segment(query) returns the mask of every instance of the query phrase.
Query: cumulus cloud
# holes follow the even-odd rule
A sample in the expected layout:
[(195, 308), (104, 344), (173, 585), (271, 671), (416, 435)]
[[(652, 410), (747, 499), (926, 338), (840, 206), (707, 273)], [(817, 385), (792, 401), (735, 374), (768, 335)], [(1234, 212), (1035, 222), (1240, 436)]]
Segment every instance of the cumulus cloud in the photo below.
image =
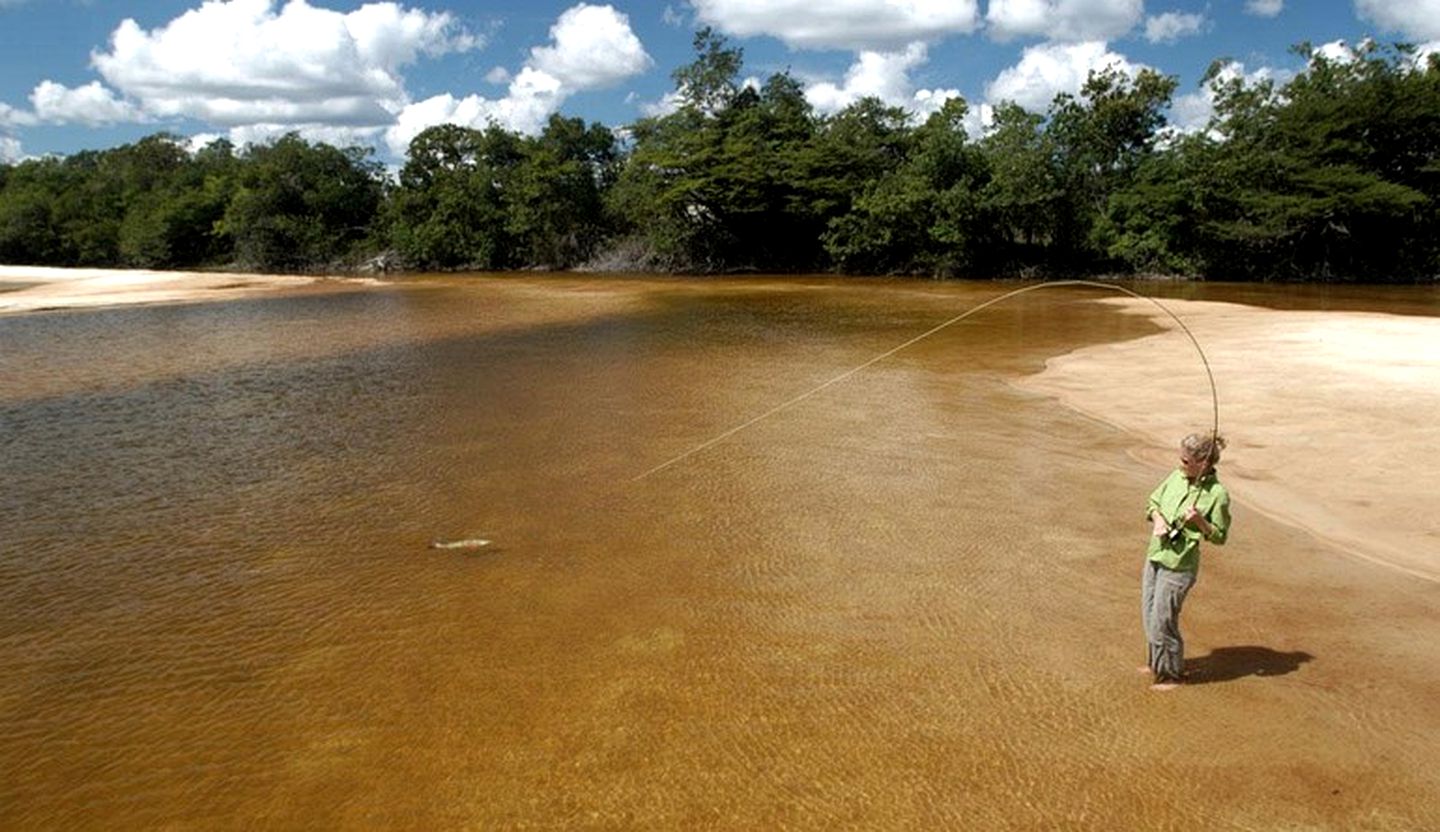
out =
[(913, 42), (934, 40), (948, 35), (975, 31), (979, 23), (978, 0), (836, 0), (817, 10), (815, 0), (690, 0), (699, 20), (727, 34), (739, 37), (772, 36), (793, 47), (816, 49), (834, 48), (877, 52), (898, 50)]
[(928, 59), (927, 48), (924, 43), (917, 42), (895, 52), (861, 51), (839, 84), (820, 79), (809, 83), (804, 90), (807, 100), (818, 110), (825, 113), (837, 112), (865, 97), (876, 97), (888, 105), (903, 107), (922, 118), (936, 111), (950, 98), (960, 96), (959, 90), (950, 89), (916, 89), (909, 76), (910, 70), (924, 64)]
[(1169, 120), (1171, 126), (1181, 133), (1197, 133), (1206, 129), (1215, 112), (1215, 96), (1213, 88), (1216, 84), (1224, 85), (1239, 79), (1248, 87), (1269, 80), (1278, 86), (1294, 77), (1294, 72), (1266, 67), (1248, 71), (1242, 62), (1230, 61), (1218, 70), (1212, 82), (1202, 89), (1177, 96), (1172, 103)]
[(1354, 62), (1357, 57), (1355, 50), (1351, 48), (1345, 40), (1341, 39), (1325, 43), (1315, 48), (1313, 54), (1317, 57), (1324, 58), (1332, 64), (1348, 64)]
[(1440, 41), (1440, 0), (1355, 0), (1356, 13), (1362, 18), (1390, 31), (1400, 32), (1409, 38), (1420, 41)]
[(0, 163), (12, 164), (22, 161), (25, 157), (19, 140), (12, 137), (0, 136)]
[(184, 146), (189, 153), (194, 154), (204, 149), (214, 142), (224, 137), (218, 134), (210, 133), (198, 133), (190, 136), (184, 141)]
[(862, 51), (848, 70), (840, 84), (824, 81), (814, 83), (806, 87), (805, 95), (812, 105), (822, 112), (836, 112), (864, 97), (873, 96), (891, 104), (909, 98), (912, 88), (907, 74), (911, 68), (923, 64), (927, 59), (927, 49), (923, 43), (913, 43), (900, 52)]
[(611, 7), (581, 3), (562, 13), (550, 30), (551, 42), (532, 49), (524, 66), (516, 74), (497, 66), (484, 77), (492, 83), (508, 85), (504, 98), (441, 95), (413, 103), (406, 92), (402, 71), (422, 58), (479, 49), (483, 40), (467, 31), (449, 14), (424, 12), (392, 2), (370, 2), (348, 13), (317, 8), (302, 0), (209, 0), (152, 31), (127, 18), (113, 33), (107, 48), (91, 54), (91, 63), (104, 80), (73, 89), (45, 80), (32, 93), (33, 114), (0, 104), (0, 127), (29, 126), (40, 122), (97, 124), (175, 118), (192, 119), (226, 129), (235, 143), (263, 142), (297, 129), (307, 139), (341, 145), (370, 143), (382, 136), (392, 151), (402, 156), (411, 138), (427, 127), (447, 122), (483, 127), (492, 123), (523, 132), (536, 132), (565, 99), (576, 92), (609, 86), (650, 68), (652, 62), (624, 16)]
[(1012, 101), (1033, 112), (1044, 112), (1058, 93), (1077, 93), (1092, 72), (1112, 67), (1133, 78), (1144, 66), (1129, 63), (1122, 55), (1109, 51), (1104, 42), (1094, 41), (1081, 43), (1048, 43), (1026, 48), (1018, 64), (1004, 70), (987, 86), (986, 97), (988, 102)]
[(70, 88), (48, 80), (40, 83), (30, 95), (36, 118), (41, 122), (53, 124), (66, 124), (77, 123), (93, 127), (120, 122), (144, 121), (144, 115), (132, 105), (116, 97), (112, 91), (95, 81), (77, 88)]
[(461, 28), (448, 13), (428, 13), (387, 2), (365, 4), (349, 14), (313, 7), (304, 0), (289, 0), (277, 12), (275, 0), (209, 0), (155, 30), (144, 30), (132, 19), (124, 20), (112, 35), (108, 51), (92, 53), (91, 63), (109, 85), (137, 103), (139, 110), (155, 116), (192, 118), (223, 126), (264, 125), (374, 127), (389, 122), (407, 101), (400, 70), (424, 55), (434, 56), (477, 48), (481, 41)]
[(447, 93), (407, 105), (396, 115), (394, 124), (385, 131), (385, 140), (394, 154), (403, 154), (414, 137), (428, 127), (446, 123), (483, 128), (492, 123), (524, 133), (536, 133), (568, 97), (577, 92), (607, 86), (650, 68), (652, 60), (630, 28), (628, 17), (611, 7), (581, 4), (564, 12), (550, 31), (552, 43), (532, 49), (527, 63), (510, 81), (504, 98), (492, 99), (473, 94), (459, 99)]
[(36, 116), (32, 113), (14, 108), (0, 101), (0, 128), (8, 128), (32, 126), (38, 123)]
[(1002, 41), (1018, 37), (1037, 36), (1054, 41), (1087, 42), (1108, 40), (1125, 35), (1139, 23), (1143, 16), (1144, 0), (991, 0), (986, 17), (991, 36)]
[(1277, 17), (1283, 9), (1284, 4), (1284, 0), (1246, 0), (1244, 10), (1249, 14), (1262, 17)]
[(659, 100), (651, 102), (641, 102), (638, 107), (642, 115), (649, 117), (661, 117), (675, 112), (683, 105), (684, 97), (679, 91), (671, 91), (662, 96)]
[(532, 67), (557, 79), (568, 89), (592, 89), (610, 86), (625, 78), (644, 72), (652, 65), (652, 61), (631, 29), (627, 17), (609, 6), (596, 6), (581, 4), (565, 11), (550, 30), (553, 45), (532, 48), (530, 63)]
[(1148, 17), (1145, 23), (1145, 39), (1152, 43), (1172, 43), (1184, 37), (1200, 34), (1205, 25), (1205, 16), (1199, 13), (1189, 14), (1174, 12), (1167, 12), (1162, 14)]
[[(949, 99), (963, 97), (958, 89), (948, 88), (946, 89), (924, 89), (916, 90), (907, 104), (903, 105), (919, 119), (923, 119), (939, 111)], [(966, 119), (968, 123), (971, 114), (967, 111)]]

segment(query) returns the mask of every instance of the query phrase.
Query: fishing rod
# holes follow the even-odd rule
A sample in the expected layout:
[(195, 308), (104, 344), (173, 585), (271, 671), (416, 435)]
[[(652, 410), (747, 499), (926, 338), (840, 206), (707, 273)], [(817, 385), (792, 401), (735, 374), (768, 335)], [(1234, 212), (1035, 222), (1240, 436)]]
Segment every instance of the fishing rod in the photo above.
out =
[(1082, 286), (1116, 291), (1153, 304), (1178, 325), (1194, 347), (1205, 369), (1212, 400), (1212, 448), (1219, 435), (1219, 413), (1217, 388), (1209, 362), (1197, 339), (1183, 321), (1171, 310), (1154, 297), (1141, 294), (1118, 284), (1076, 279), (1047, 281), (1019, 288), (979, 304), (922, 333), (774, 407), (713, 437), (706, 441), (633, 477), (631, 482), (637, 482), (669, 468), (690, 457), (772, 416), (785, 410), (891, 356), (983, 310), (1017, 296), (1041, 289), (1071, 286)]

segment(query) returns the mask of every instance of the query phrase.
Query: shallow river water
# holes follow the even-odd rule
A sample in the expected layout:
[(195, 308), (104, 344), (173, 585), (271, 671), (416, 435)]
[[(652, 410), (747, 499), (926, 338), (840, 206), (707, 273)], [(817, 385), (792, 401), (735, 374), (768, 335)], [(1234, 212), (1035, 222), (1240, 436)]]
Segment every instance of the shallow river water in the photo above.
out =
[[(1133, 439), (1010, 383), (1071, 348), (1154, 333), (1151, 323), (1091, 303), (1088, 289), (1053, 289), (987, 310), (652, 475), (639, 475), (999, 293), (1004, 284), (778, 279), (692, 280), (483, 276), (410, 280), (396, 286), (213, 303), (0, 317), (0, 827), (13, 828), (1242, 828), (1424, 829), (1440, 826), (1436, 647), (1393, 637), (1438, 609), (1434, 592), (1334, 556), (1310, 584), (1276, 572), (1274, 560), (1297, 547), (1327, 557), (1323, 545), (1238, 507), (1235, 548), (1253, 555), (1197, 588), (1191, 651), (1210, 684), (1157, 696), (1134, 673), (1143, 656), (1136, 605), (1144, 498), (1158, 474), (1127, 454)], [(1151, 291), (1290, 306), (1373, 308), (1379, 301), (1301, 291), (1168, 285)], [(484, 549), (430, 549), (433, 539), (488, 538)]]

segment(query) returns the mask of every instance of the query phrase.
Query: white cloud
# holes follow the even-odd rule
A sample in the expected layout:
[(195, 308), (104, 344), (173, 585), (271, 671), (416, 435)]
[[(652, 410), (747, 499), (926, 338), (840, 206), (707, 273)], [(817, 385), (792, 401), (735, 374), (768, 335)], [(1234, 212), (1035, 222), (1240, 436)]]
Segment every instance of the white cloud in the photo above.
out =
[(447, 93), (407, 105), (397, 114), (394, 124), (385, 131), (385, 140), (393, 153), (403, 156), (411, 140), (429, 126), (450, 123), (482, 129), (492, 123), (523, 133), (539, 133), (545, 122), (569, 96), (577, 92), (610, 85), (649, 68), (653, 62), (630, 28), (628, 17), (611, 7), (580, 4), (564, 12), (551, 29), (552, 44), (532, 48), (529, 61), (510, 81), (504, 98), (492, 99), (473, 94), (459, 99)]
[(1440, 40), (1440, 0), (1355, 0), (1355, 11), (1360, 17), (1383, 27), (1388, 31), (1397, 31), (1414, 40), (1425, 41)]
[(1205, 26), (1206, 20), (1203, 14), (1187, 14), (1175, 12), (1168, 12), (1145, 19), (1145, 39), (1152, 43), (1173, 43), (1181, 38), (1198, 34)]
[(489, 83), (498, 85), (507, 83), (511, 81), (513, 76), (508, 69), (502, 66), (495, 66), (484, 76), (485, 80)]
[(900, 52), (861, 51), (839, 85), (826, 81), (816, 82), (806, 87), (805, 96), (817, 110), (830, 113), (836, 112), (864, 97), (872, 96), (893, 105), (908, 102), (913, 93), (913, 87), (908, 77), (909, 70), (927, 61), (927, 49), (923, 43), (913, 43)]
[(876, 97), (888, 105), (902, 107), (921, 120), (940, 109), (946, 100), (961, 96), (957, 89), (916, 89), (909, 76), (909, 71), (929, 60), (925, 43), (916, 42), (899, 51), (889, 52), (861, 51), (839, 84), (823, 80), (813, 80), (804, 89), (807, 100), (821, 113), (835, 113), (865, 97)]
[(1248, 72), (1243, 63), (1232, 61), (1220, 68), (1211, 84), (1202, 89), (1177, 96), (1172, 103), (1169, 120), (1172, 127), (1182, 133), (1196, 133), (1206, 129), (1215, 111), (1215, 95), (1213, 91), (1214, 83), (1224, 84), (1239, 80), (1249, 87), (1264, 81), (1270, 81), (1279, 86), (1294, 77), (1293, 71), (1264, 67)]
[(0, 128), (8, 128), (32, 126), (39, 122), (33, 113), (14, 108), (0, 101)]
[(536, 47), (531, 50), (530, 66), (557, 79), (566, 87), (573, 90), (602, 88), (649, 69), (653, 62), (630, 27), (628, 17), (611, 7), (580, 4), (565, 11), (550, 30), (553, 45)]
[(20, 162), (26, 158), (23, 152), (20, 141), (12, 137), (4, 136), (0, 136), (0, 163), (12, 164)]
[(387, 2), (367, 4), (348, 14), (312, 7), (304, 0), (289, 0), (277, 12), (275, 0), (208, 0), (161, 27), (146, 32), (132, 19), (125, 20), (112, 34), (109, 51), (92, 53), (91, 63), (110, 85), (154, 116), (195, 118), (217, 125), (343, 125), (351, 128), (387, 124), (407, 102), (400, 70), (423, 54), (432, 56), (478, 48), (479, 39), (463, 30), (448, 13), (431, 14)]
[(1246, 13), (1256, 16), (1265, 17), (1277, 17), (1283, 9), (1284, 4), (1284, 0), (1246, 0), (1245, 7)]
[(184, 147), (189, 153), (194, 154), (204, 149), (222, 137), (218, 134), (210, 133), (198, 133), (188, 137), (184, 143)]
[(490, 99), (474, 94), (458, 99), (446, 93), (409, 105), (397, 116), (395, 124), (385, 131), (385, 141), (395, 155), (402, 155), (413, 138), (428, 127), (449, 123), (482, 129), (492, 124), (523, 133), (538, 133), (551, 113), (556, 111), (567, 95), (558, 79), (532, 67), (526, 67), (511, 81), (505, 98)]
[(684, 101), (683, 95), (678, 91), (672, 91), (667, 93), (658, 100), (653, 102), (643, 102), (638, 106), (642, 115), (649, 117), (660, 117), (676, 112)]
[(145, 117), (134, 106), (117, 98), (113, 92), (98, 82), (93, 82), (77, 88), (72, 88), (47, 80), (38, 84), (30, 96), (36, 118), (45, 123), (56, 124), (80, 123), (91, 127), (120, 122), (143, 121)]
[(320, 123), (297, 124), (285, 122), (255, 123), (233, 127), (228, 132), (228, 139), (238, 146), (269, 143), (288, 133), (297, 132), (310, 142), (321, 142), (336, 147), (361, 146), (372, 146), (383, 128), (377, 127), (353, 127)]
[[(948, 89), (923, 89), (915, 91), (905, 108), (915, 114), (916, 118), (922, 120), (940, 110), (945, 102), (953, 98), (962, 98), (960, 90), (952, 88)], [(967, 122), (970, 116), (967, 111)]]
[(818, 49), (835, 48), (863, 51), (894, 51), (914, 42), (933, 40), (952, 34), (973, 32), (979, 24), (978, 0), (842, 0), (821, 4), (811, 0), (690, 0), (699, 20), (736, 37), (773, 36), (793, 47)]
[(991, 35), (1000, 40), (1029, 36), (1043, 37), (1053, 41), (1084, 42), (1107, 40), (1125, 35), (1139, 23), (1143, 15), (1144, 0), (991, 0), (986, 17)]
[(662, 13), (662, 20), (667, 26), (678, 27), (684, 25), (684, 18), (682, 14), (676, 10), (670, 5), (666, 5)]
[(1144, 67), (1129, 62), (1122, 56), (1108, 50), (1104, 42), (1096, 41), (1076, 44), (1048, 43), (1026, 48), (1019, 63), (1002, 71), (987, 87), (986, 100), (993, 104), (1009, 100), (1033, 112), (1045, 112), (1058, 93), (1077, 93), (1092, 72), (1112, 67), (1132, 77)]
[(1357, 55), (1344, 39), (1328, 42), (1314, 48), (1314, 55), (1325, 59), (1333, 64), (1347, 64), (1355, 62)]
[(968, 108), (963, 120), (963, 124), (968, 136), (973, 139), (981, 139), (994, 123), (995, 107), (989, 103), (983, 103), (978, 106), (972, 106)]

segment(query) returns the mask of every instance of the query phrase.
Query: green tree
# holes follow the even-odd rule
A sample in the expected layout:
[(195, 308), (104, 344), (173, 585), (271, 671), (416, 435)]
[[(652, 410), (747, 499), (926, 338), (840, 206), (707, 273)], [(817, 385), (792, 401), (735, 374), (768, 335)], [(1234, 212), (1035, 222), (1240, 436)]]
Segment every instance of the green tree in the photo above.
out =
[(1059, 183), (1065, 195), (1052, 242), (1052, 254), (1068, 267), (1104, 266), (1115, 236), (1114, 224), (1106, 216), (1111, 197), (1131, 186), (1142, 163), (1153, 154), (1177, 80), (1146, 69), (1130, 77), (1115, 67), (1091, 73), (1077, 97), (1061, 93), (1052, 105), (1046, 131), (1056, 151)]
[(1332, 60), (1303, 45), (1296, 50), (1307, 59), (1307, 69), (1278, 90), (1268, 83), (1248, 84), (1211, 69), (1217, 102), (1212, 131), (1217, 137), (1197, 155), (1201, 217), (1196, 248), (1207, 274), (1235, 278), (1414, 280), (1435, 274), (1437, 259), (1437, 199), (1440, 195), (1440, 63), (1415, 64), (1411, 49), (1365, 43), (1348, 59)]
[(238, 187), (223, 217), (220, 230), (233, 238), (235, 256), (241, 267), (280, 270), (306, 270), (331, 265), (353, 254), (356, 245), (368, 237), (382, 196), (381, 168), (368, 158), (370, 150), (358, 148), (339, 149), (320, 143), (312, 144), (292, 132), (270, 144), (250, 146), (243, 152), (237, 173)]
[(751, 268), (808, 268), (819, 259), (818, 233), (824, 225), (806, 210), (811, 197), (804, 192), (802, 150), (814, 132), (814, 119), (799, 84), (786, 73), (773, 75), (758, 89), (739, 85), (736, 80), (744, 54), (706, 28), (695, 36), (696, 61), (674, 72), (680, 106), (671, 114), (642, 120), (633, 128), (633, 147), (607, 203), (623, 230), (642, 243), (645, 260), (655, 266), (706, 271)]
[(119, 231), (118, 252), (122, 265), (150, 268), (175, 268), (219, 262), (229, 256), (229, 242), (215, 232), (232, 195), (236, 164), (230, 142), (220, 139), (193, 155), (186, 150), (181, 139), (163, 134), (146, 138), (132, 147), (122, 148), (124, 166), (130, 170), (124, 195), (125, 212)]
[(1023, 270), (1044, 265), (1063, 218), (1064, 192), (1056, 147), (1044, 128), (1044, 118), (1013, 103), (1004, 103), (995, 109), (993, 124), (979, 144), (988, 176), (980, 195), (980, 220), (977, 229), (983, 243), (984, 270), (997, 272)]
[[(883, 163), (877, 166), (878, 178), (869, 181), (853, 203), (850, 211), (833, 219), (825, 236), (826, 249), (842, 271), (950, 275), (973, 266), (981, 236), (978, 225), (982, 189), (988, 176), (985, 159), (968, 139), (963, 122), (968, 108), (963, 99), (953, 98), (904, 139), (909, 154), (896, 168), (887, 170)], [(889, 135), (903, 136), (903, 129)]]
[(19, 264), (62, 265), (66, 264), (66, 254), (56, 216), (55, 196), (63, 186), (63, 163), (58, 159), (26, 160), (7, 170), (3, 188), (0, 192), (0, 261)]
[(617, 148), (613, 133), (604, 126), (552, 115), (539, 137), (522, 142), (522, 155), (502, 195), (507, 220), (505, 229), (514, 239), (516, 259), (524, 265), (562, 268), (577, 265), (590, 257), (608, 232), (603, 205), (603, 193), (614, 177)]
[(409, 155), (389, 204), (389, 238), (406, 263), (419, 268), (505, 268), (513, 264), (515, 244), (508, 229), (503, 195), (523, 157), (520, 137), (493, 125), (484, 131), (447, 124), (426, 129), (410, 143)]

